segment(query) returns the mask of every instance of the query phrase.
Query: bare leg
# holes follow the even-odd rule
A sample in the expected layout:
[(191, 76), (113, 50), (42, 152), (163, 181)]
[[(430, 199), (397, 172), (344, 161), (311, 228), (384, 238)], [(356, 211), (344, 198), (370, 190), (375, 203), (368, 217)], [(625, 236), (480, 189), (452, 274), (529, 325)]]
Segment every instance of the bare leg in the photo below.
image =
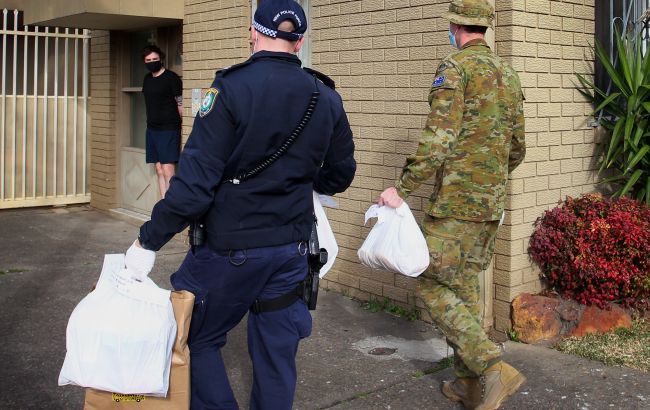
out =
[(171, 163), (172, 164), (161, 164), (162, 178), (159, 175), (159, 181), (161, 192), (161, 197), (164, 198), (166, 192), (169, 188), (171, 178), (175, 175), (175, 164)]
[(165, 193), (167, 188), (166, 187), (163, 170), (163, 164), (162, 164), (158, 162), (155, 165), (155, 169), (161, 198), (164, 198)]

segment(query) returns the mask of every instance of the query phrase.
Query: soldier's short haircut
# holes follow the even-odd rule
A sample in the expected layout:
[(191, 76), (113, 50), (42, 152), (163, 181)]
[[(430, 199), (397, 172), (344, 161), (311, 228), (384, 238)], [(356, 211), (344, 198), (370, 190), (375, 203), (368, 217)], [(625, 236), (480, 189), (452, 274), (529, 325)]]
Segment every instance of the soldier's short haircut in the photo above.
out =
[(141, 53), (143, 61), (145, 57), (152, 53), (157, 53), (159, 56), (161, 61), (163, 61), (165, 57), (165, 53), (157, 46), (153, 44), (151, 44), (146, 46), (142, 49)]
[(487, 30), (487, 27), (481, 26), (471, 25), (468, 25), (464, 26), (466, 31), (472, 33), (476, 33), (485, 34)]

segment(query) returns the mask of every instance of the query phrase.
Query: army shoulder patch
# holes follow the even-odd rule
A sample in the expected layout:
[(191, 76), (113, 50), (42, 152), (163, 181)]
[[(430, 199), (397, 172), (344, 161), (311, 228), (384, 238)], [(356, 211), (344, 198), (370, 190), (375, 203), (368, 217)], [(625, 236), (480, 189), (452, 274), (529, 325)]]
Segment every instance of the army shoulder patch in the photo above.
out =
[(212, 111), (216, 98), (219, 92), (216, 88), (209, 88), (206, 92), (201, 104), (199, 111), (199, 115), (202, 119), (204, 117)]
[(435, 78), (432, 84), (432, 87), (438, 87), (444, 84), (445, 80), (446, 80), (446, 76), (442, 75)]

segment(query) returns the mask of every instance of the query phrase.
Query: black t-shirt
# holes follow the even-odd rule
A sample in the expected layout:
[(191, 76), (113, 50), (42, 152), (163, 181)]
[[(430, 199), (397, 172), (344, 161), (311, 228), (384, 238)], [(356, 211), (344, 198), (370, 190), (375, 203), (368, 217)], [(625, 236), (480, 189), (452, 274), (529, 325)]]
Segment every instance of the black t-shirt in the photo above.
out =
[(175, 97), (182, 96), (182, 82), (179, 76), (170, 70), (166, 69), (159, 77), (155, 77), (149, 72), (144, 78), (142, 90), (145, 100), (147, 120), (147, 128), (159, 131), (181, 129), (181, 121)]

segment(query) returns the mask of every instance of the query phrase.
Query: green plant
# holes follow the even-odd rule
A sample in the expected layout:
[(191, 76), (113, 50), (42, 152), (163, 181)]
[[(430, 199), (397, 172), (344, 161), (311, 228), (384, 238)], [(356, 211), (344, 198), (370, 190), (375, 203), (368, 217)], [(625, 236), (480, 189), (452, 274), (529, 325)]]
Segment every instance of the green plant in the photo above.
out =
[(10, 268), (5, 270), (0, 270), (0, 275), (8, 274), (9, 273), (21, 273), (26, 271), (23, 269)]
[(556, 349), (566, 353), (572, 354), (594, 360), (600, 361), (607, 365), (616, 365), (634, 368), (646, 371), (650, 371), (650, 336), (650, 323), (646, 320), (641, 319), (634, 321), (632, 328), (619, 328), (604, 334), (590, 334), (580, 338), (567, 338), (554, 345)]
[(508, 339), (515, 342), (520, 342), (517, 331), (514, 329), (510, 329), (506, 331), (506, 332)]
[(420, 317), (420, 313), (418, 309), (414, 307), (409, 309), (406, 309), (393, 303), (389, 298), (385, 298), (381, 300), (375, 298), (371, 298), (367, 303), (363, 305), (364, 309), (369, 310), (372, 312), (377, 312), (382, 311), (398, 316), (403, 317), (410, 321), (418, 320)]
[(582, 75), (577, 76), (583, 88), (578, 90), (595, 106), (594, 114), (604, 112), (600, 123), (610, 134), (606, 149), (600, 160), (600, 174), (609, 169), (614, 175), (604, 179), (602, 183), (615, 183), (620, 185), (614, 196), (630, 195), (650, 205), (650, 56), (643, 52), (641, 45), (645, 40), (629, 32), (623, 39), (618, 29), (615, 36), (616, 60), (612, 62), (604, 47), (597, 41), (595, 49), (596, 57), (602, 64), (615, 87), (611, 92), (599, 88)]

